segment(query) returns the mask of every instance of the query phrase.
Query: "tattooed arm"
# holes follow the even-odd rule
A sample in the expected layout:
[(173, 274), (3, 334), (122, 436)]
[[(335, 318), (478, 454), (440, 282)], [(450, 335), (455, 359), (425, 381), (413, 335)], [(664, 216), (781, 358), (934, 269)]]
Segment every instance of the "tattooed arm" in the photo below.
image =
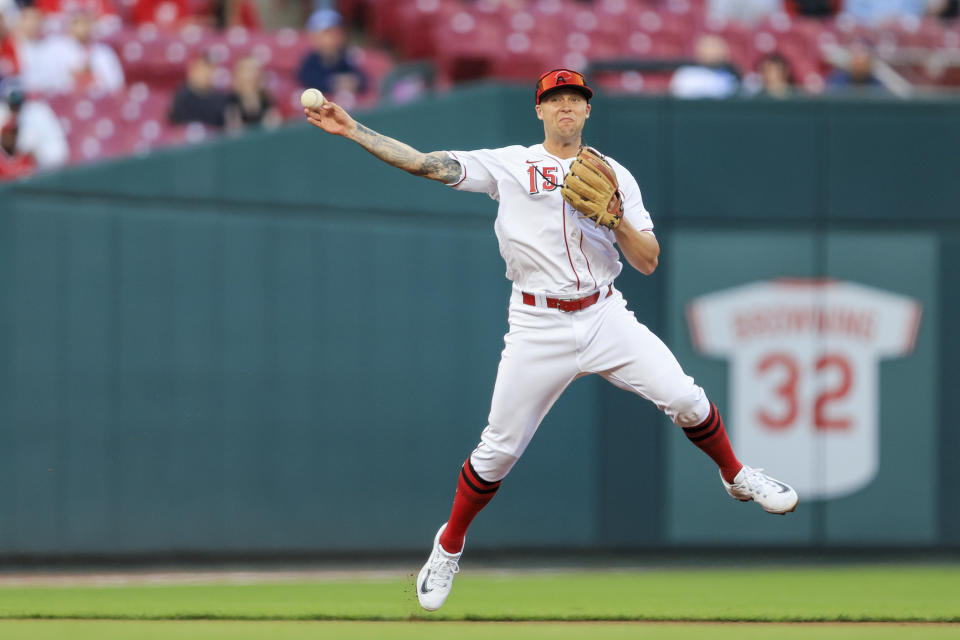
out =
[(310, 123), (330, 133), (342, 136), (355, 142), (381, 160), (414, 175), (420, 176), (448, 184), (456, 181), (461, 175), (461, 164), (443, 151), (428, 153), (420, 152), (406, 144), (378, 133), (357, 122), (343, 109), (334, 103), (327, 101), (318, 109), (305, 109), (305, 114)]
[(346, 136), (383, 161), (414, 175), (420, 176), (446, 183), (455, 182), (461, 175), (460, 163), (442, 150), (424, 154), (406, 144), (378, 133), (358, 123), (352, 135)]

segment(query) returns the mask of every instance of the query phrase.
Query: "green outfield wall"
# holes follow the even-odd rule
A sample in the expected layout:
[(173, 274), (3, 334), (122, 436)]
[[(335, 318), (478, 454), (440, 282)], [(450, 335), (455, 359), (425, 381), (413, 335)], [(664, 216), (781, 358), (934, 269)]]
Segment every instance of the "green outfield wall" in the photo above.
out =
[[(0, 556), (421, 550), (448, 513), (459, 468), (484, 427), (503, 337), (509, 288), (493, 231), (495, 203), (482, 195), (459, 193), (382, 165), (357, 147), (302, 124), (47, 176), (0, 189)], [(958, 103), (837, 100), (681, 102), (664, 99), (597, 96), (585, 139), (619, 160), (637, 176), (663, 248), (660, 268), (651, 278), (627, 271), (616, 281), (639, 318), (661, 336), (724, 412), (736, 448), (752, 454), (745, 461), (805, 487), (797, 513), (775, 518), (726, 497), (710, 462), (647, 402), (591, 378), (576, 381), (548, 415), (532, 445), (471, 531), (472, 548), (593, 548), (671, 546), (951, 547), (960, 544), (960, 438), (951, 401), (960, 379), (960, 340), (955, 336), (960, 246), (960, 111)], [(533, 144), (543, 139), (528, 90), (478, 85), (418, 103), (361, 114), (365, 124), (428, 151)]]

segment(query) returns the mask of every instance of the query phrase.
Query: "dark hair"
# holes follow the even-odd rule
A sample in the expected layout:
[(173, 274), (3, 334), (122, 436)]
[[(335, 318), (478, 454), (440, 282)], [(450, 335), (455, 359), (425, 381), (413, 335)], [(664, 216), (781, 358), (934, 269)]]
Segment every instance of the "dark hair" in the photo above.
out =
[(784, 68), (786, 72), (787, 80), (790, 84), (794, 84), (794, 78), (793, 69), (791, 63), (783, 54), (778, 51), (774, 51), (763, 55), (757, 62), (756, 65), (758, 72), (765, 63), (773, 63), (778, 64)]

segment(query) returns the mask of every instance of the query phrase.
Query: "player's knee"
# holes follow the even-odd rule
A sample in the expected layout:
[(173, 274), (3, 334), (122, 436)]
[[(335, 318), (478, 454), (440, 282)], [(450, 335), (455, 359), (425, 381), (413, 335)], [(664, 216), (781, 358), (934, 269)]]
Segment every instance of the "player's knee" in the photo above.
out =
[(693, 391), (672, 401), (664, 407), (664, 411), (675, 424), (681, 427), (690, 427), (699, 425), (706, 420), (710, 412), (710, 403), (701, 387), (697, 386)]
[(478, 476), (486, 482), (496, 482), (501, 480), (508, 474), (519, 458), (519, 456), (505, 451), (496, 450), (482, 444), (470, 455), (470, 462)]

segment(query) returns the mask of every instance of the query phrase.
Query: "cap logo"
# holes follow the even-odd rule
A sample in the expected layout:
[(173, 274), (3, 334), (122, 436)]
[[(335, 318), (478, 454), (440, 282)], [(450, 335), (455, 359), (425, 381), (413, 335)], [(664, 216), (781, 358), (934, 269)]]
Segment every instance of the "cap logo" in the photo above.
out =
[(541, 95), (550, 90), (570, 84), (578, 88), (588, 100), (592, 97), (593, 91), (588, 87), (582, 74), (578, 72), (565, 69), (555, 69), (542, 75), (538, 81), (536, 87), (536, 103), (540, 104)]

